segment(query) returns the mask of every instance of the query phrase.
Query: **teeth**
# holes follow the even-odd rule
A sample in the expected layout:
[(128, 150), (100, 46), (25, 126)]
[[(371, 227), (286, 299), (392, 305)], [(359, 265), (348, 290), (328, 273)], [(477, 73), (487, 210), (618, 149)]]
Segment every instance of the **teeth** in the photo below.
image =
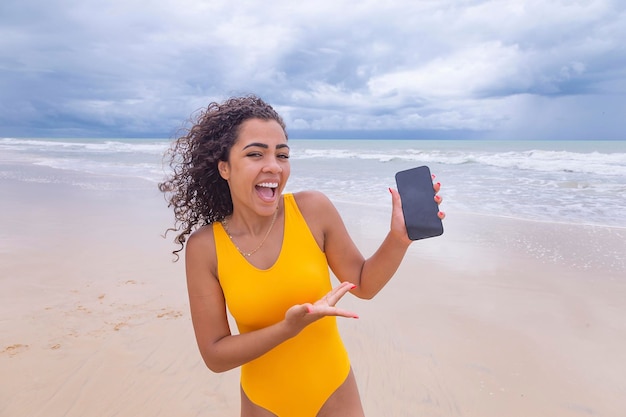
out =
[(262, 187), (271, 188), (276, 188), (278, 187), (278, 183), (274, 183), (264, 182), (266, 183), (261, 183), (256, 186)]

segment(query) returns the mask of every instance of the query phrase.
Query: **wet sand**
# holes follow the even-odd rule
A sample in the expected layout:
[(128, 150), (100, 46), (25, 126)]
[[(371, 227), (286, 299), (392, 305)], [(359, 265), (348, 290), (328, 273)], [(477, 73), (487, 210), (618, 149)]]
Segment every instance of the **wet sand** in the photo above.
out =
[[(360, 319), (339, 322), (353, 363), (367, 416), (379, 416), (623, 416), (626, 405), (626, 230), (541, 223), (456, 213), (450, 205), (444, 236), (414, 243), (398, 273), (373, 301), (345, 298), (341, 304), (359, 313)], [(139, 187), (135, 192), (89, 189), (57, 183), (28, 183), (0, 178), (0, 283), (0, 417), (30, 416), (239, 416), (238, 370), (216, 375), (204, 367), (196, 346), (187, 305), (183, 262), (173, 263), (170, 253), (174, 245), (160, 236), (173, 219), (158, 191)], [(373, 251), (388, 226), (388, 213), (337, 203), (347, 225), (365, 255)]]

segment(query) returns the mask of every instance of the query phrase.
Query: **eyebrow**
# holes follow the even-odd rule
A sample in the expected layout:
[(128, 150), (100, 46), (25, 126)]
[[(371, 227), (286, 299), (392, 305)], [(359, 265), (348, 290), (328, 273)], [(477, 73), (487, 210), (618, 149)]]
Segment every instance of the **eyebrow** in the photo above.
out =
[[(260, 147), (265, 149), (269, 149), (269, 147), (267, 144), (256, 142), (252, 143), (251, 143), (245, 146), (243, 149), (244, 150), (251, 147)], [(276, 147), (276, 149), (280, 149), (285, 148), (289, 149), (289, 146), (286, 144), (278, 144)]]

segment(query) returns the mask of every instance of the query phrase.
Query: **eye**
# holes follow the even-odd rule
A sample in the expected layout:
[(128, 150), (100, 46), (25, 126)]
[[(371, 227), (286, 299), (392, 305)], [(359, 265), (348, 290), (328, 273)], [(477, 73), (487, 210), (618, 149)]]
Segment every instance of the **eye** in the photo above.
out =
[(262, 153), (257, 151), (253, 151), (246, 154), (246, 156), (251, 157), (261, 157), (262, 155)]
[(289, 159), (290, 157), (291, 156), (287, 153), (281, 153), (277, 155), (278, 158), (285, 159)]

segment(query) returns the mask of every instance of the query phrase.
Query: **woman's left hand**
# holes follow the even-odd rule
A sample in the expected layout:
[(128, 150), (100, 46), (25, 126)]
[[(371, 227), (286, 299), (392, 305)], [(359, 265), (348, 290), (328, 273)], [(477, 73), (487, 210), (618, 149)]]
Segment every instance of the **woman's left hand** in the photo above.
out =
[(335, 287), (323, 297), (315, 302), (295, 305), (288, 309), (286, 313), (284, 323), (288, 326), (290, 335), (297, 334), (308, 325), (324, 317), (333, 316), (351, 318), (358, 318), (357, 314), (335, 306), (343, 296), (350, 291), (357, 287), (349, 282), (342, 282), (339, 286)]

